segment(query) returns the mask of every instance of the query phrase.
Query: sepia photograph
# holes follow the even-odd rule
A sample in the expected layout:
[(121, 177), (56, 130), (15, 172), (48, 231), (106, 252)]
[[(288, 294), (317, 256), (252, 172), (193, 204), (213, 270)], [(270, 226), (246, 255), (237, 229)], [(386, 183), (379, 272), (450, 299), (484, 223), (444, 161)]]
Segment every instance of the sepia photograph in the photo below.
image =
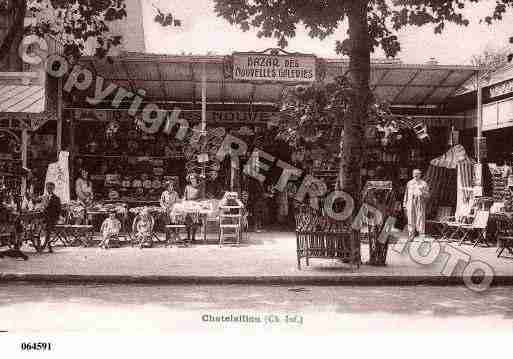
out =
[[(238, 349), (224, 355), (316, 356), (339, 342), (345, 356), (381, 357), (388, 335), (438, 336), (449, 345), (466, 340), (468, 356), (493, 355), (469, 348), (492, 334), (490, 347), (513, 340), (513, 0), (503, 0), (0, 0), (0, 350), (15, 358), (29, 353), (63, 357), (74, 355), (119, 355), (120, 342), (127, 355), (162, 355), (165, 343), (175, 343), (174, 355), (213, 355), (220, 335), (237, 338)], [(298, 336), (290, 344), (292, 352), (270, 351), (270, 346), (283, 344), (287, 336)], [(270, 339), (264, 347), (245, 340), (262, 336)], [(421, 356), (440, 347), (414, 351)]]

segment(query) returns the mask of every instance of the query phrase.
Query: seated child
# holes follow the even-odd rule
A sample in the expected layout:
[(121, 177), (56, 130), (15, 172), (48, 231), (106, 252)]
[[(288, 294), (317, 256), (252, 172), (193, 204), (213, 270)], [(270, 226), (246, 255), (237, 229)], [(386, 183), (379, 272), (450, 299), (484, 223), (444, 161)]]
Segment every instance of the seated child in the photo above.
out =
[(141, 213), (141, 214), (134, 219), (133, 228), (134, 233), (135, 231), (135, 236), (138, 242), (140, 247), (151, 247), (153, 243), (152, 240), (152, 233), (154, 222), (154, 220), (149, 210), (145, 208)]
[(106, 218), (102, 224), (101, 229), (102, 237), (102, 241), (99, 246), (100, 248), (109, 249), (109, 244), (111, 239), (119, 234), (121, 227), (121, 223), (116, 217), (116, 211), (111, 211), (108, 218)]

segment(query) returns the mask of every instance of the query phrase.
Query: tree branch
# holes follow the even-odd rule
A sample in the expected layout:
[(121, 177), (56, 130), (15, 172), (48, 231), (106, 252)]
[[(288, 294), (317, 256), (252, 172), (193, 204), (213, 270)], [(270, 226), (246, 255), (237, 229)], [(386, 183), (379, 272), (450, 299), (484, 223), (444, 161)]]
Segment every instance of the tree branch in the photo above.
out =
[(24, 28), (24, 22), (26, 14), (27, 0), (14, 0), (13, 3), (14, 20), (13, 24), (9, 27), (8, 31), (2, 42), (0, 46), (0, 62), (5, 60), (6, 57), (10, 55), (10, 51), (12, 48), (17, 37), (21, 34), (23, 34)]

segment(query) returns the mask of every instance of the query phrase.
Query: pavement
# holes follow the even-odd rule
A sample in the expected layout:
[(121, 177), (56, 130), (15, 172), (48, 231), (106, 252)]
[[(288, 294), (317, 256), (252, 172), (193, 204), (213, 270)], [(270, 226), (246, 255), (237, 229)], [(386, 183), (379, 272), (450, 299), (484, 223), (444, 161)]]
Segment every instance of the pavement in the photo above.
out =
[[(10, 283), (0, 285), (0, 329), (12, 334), (46, 336), (50, 333), (70, 332), (84, 334), (92, 333), (104, 335), (123, 333), (167, 335), (186, 334), (197, 339), (197, 335), (232, 332), (248, 334), (254, 341), (252, 334), (272, 333), (282, 337), (288, 333), (301, 333), (315, 336), (335, 334), (339, 335), (344, 331), (359, 332), (365, 335), (376, 331), (390, 333), (402, 332), (409, 334), (421, 331), (449, 332), (472, 332), (493, 334), (492, 338), (496, 343), (498, 331), (512, 335), (513, 303), (513, 287), (495, 287), (484, 293), (475, 293), (464, 287), (457, 286), (444, 288), (425, 286), (410, 287), (308, 286), (263, 286), (241, 285), (182, 286), (140, 285), (74, 285)], [(217, 321), (220, 316), (239, 318), (243, 315), (257, 319), (250, 322), (232, 319)], [(434, 348), (440, 350), (438, 339)], [(178, 341), (173, 340), (173, 352)], [(477, 346), (482, 348), (483, 342), (479, 340)], [(426, 337), (422, 342), (425, 350)]]
[[(185, 248), (177, 246), (169, 247), (158, 246), (146, 249), (126, 247), (108, 249), (73, 247), (57, 247), (54, 253), (37, 254), (31, 247), (23, 247), (30, 260), (25, 261), (8, 258), (0, 259), (0, 281), (12, 281), (78, 283), (140, 283), (183, 284), (283, 284), (328, 285), (462, 285), (471, 273), (464, 271), (468, 263), (486, 263), (493, 272), (493, 285), (513, 285), (513, 257), (497, 258), (495, 247), (475, 247), (450, 243), (441, 243), (441, 254), (430, 260), (421, 256), (415, 260), (415, 245), (405, 244), (404, 236), (389, 248), (386, 267), (377, 267), (364, 264), (358, 268), (330, 259), (310, 259), (310, 267), (302, 260), (301, 271), (297, 266), (295, 233), (290, 232), (266, 232), (262, 233), (250, 233), (240, 246), (227, 245), (220, 247), (212, 241)], [(368, 258), (368, 244), (362, 244), (362, 259), (365, 264)], [(455, 258), (455, 250), (461, 259), (456, 266), (451, 265)], [(452, 273), (447, 273), (449, 268), (453, 269)], [(451, 258), (447, 252), (454, 253)], [(397, 250), (404, 247), (404, 251)]]

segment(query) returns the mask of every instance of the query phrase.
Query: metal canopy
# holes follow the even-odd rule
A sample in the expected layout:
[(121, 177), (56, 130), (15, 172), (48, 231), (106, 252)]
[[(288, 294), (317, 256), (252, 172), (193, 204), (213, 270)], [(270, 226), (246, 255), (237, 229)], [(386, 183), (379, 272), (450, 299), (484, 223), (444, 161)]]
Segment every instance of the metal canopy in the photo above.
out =
[(15, 130), (21, 130), (28, 129), (34, 131), (38, 129), (49, 120), (53, 120), (57, 117), (46, 108), (47, 101), (46, 96), (47, 92), (43, 72), (0, 72), (0, 128)]
[(44, 111), (44, 91), (43, 86), (25, 85), (2, 85), (0, 82), (0, 112), (31, 113), (39, 113)]
[(38, 73), (0, 73), (0, 112), (17, 113), (42, 113), (45, 109), (45, 101), (44, 86), (41, 84)]
[[(145, 98), (149, 100), (172, 102), (199, 102), (201, 98), (201, 84), (202, 64), (206, 63), (207, 81), (207, 94), (209, 103), (240, 103), (269, 104), (277, 102), (286, 84), (280, 83), (264, 83), (237, 81), (225, 78), (225, 56), (180, 56), (129, 53), (113, 58), (112, 62), (91, 57), (82, 58), (81, 63), (95, 73), (133, 92), (141, 89), (145, 91)], [(381, 62), (372, 64), (370, 86), (377, 98), (395, 105), (437, 105), (445, 103), (464, 83), (477, 73), (478, 68), (470, 66), (412, 65), (396, 62)], [(324, 82), (330, 82), (337, 76), (348, 73), (348, 62), (343, 60), (326, 59), (321, 61), (325, 67)]]

